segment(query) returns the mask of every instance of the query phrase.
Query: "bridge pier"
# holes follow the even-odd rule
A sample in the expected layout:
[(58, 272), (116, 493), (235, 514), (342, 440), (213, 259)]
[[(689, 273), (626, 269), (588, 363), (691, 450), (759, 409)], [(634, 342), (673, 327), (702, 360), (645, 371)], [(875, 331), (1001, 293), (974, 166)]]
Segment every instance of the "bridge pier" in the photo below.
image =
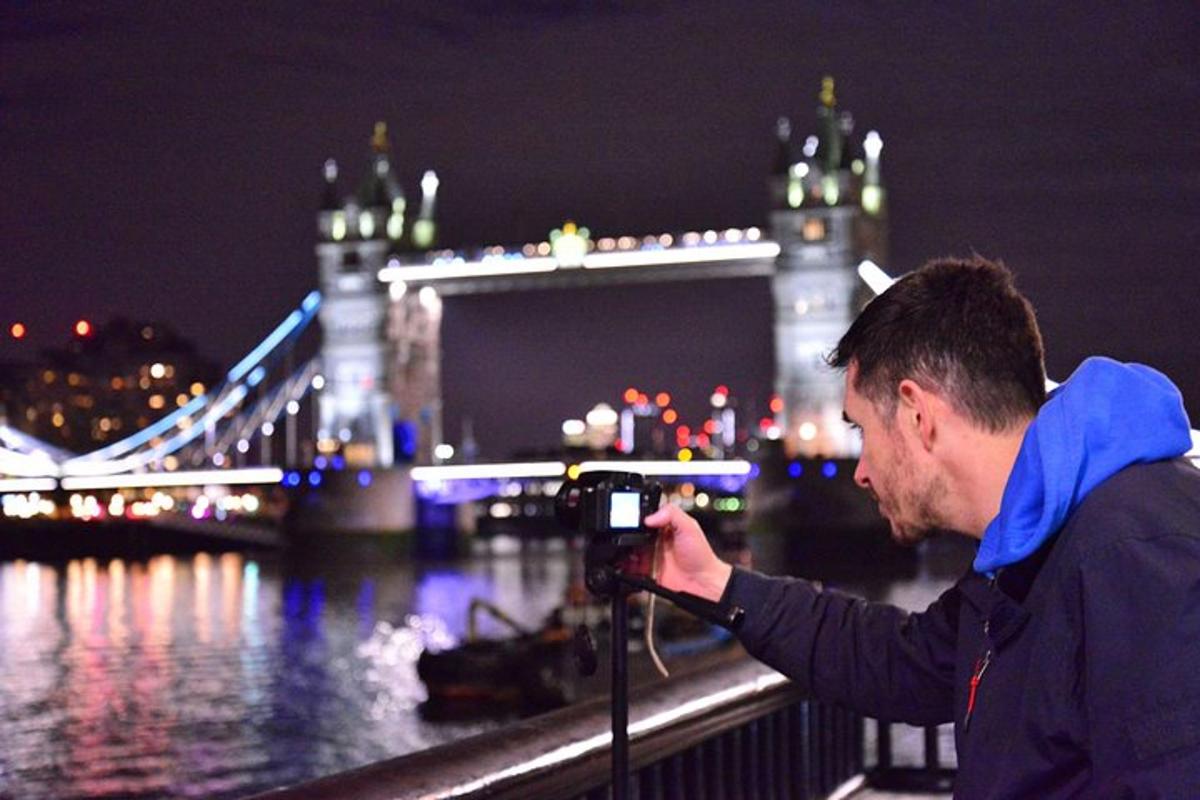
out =
[(345, 535), (410, 533), (417, 525), (417, 508), (410, 468), (402, 467), (368, 472), (353, 470), (338, 471), (328, 470), (321, 473), (320, 485), (316, 486), (303, 482), (291, 499), (290, 507), (285, 519), (285, 528), (294, 539), (301, 539), (311, 535), (330, 534)]

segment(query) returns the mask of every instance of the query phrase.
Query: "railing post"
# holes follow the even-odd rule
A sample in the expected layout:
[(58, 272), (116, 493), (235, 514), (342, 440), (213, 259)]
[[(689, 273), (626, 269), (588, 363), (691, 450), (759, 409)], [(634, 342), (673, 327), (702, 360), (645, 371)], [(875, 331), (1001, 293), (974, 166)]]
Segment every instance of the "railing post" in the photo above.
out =
[(938, 728), (935, 726), (927, 726), (924, 730), (924, 740), (925, 766), (927, 770), (936, 771), (940, 766), (940, 760), (938, 734)]
[(891, 727), (889, 723), (881, 719), (876, 720), (877, 730), (877, 768), (880, 770), (886, 770), (892, 768), (892, 754)]

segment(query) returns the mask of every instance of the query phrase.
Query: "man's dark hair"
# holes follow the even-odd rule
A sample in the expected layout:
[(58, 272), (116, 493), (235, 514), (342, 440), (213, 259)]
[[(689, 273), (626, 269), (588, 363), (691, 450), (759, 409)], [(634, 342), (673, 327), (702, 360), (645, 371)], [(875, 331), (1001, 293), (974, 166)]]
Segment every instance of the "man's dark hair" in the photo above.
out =
[(976, 256), (967, 260), (950, 258), (934, 260), (902, 278), (868, 304), (826, 359), (831, 366), (844, 370), (853, 362), (857, 367), (854, 388), (880, 408), (889, 421), (897, 408), (899, 383), (907, 377), (927, 389), (936, 389), (962, 414), (987, 431), (999, 432), (1035, 414), (1045, 399), (1045, 373), (1042, 341), (1031, 303), (1015, 289), (1011, 272), (1002, 264)]

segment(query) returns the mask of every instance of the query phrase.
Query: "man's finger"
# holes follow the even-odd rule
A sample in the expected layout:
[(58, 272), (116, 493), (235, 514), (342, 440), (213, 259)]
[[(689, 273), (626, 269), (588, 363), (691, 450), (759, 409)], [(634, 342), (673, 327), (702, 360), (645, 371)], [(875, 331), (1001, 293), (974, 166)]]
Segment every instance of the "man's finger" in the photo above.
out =
[(676, 510), (674, 506), (668, 505), (664, 505), (654, 512), (645, 518), (645, 524), (652, 527), (663, 527), (674, 522), (673, 516), (672, 512)]

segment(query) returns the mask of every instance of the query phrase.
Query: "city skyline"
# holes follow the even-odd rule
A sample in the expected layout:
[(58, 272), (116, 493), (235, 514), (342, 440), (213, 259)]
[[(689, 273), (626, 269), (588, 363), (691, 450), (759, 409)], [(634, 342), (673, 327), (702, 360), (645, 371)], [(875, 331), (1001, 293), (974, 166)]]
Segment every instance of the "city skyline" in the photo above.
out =
[[(332, 20), (313, 9), (257, 8), (234, 26), (194, 10), (125, 16), (34, 8), (2, 29), (12, 67), (0, 81), (4, 180), (12, 200), (0, 215), (6, 289), (0, 313), (30, 328), (19, 348), (6, 335), (0, 359), (61, 343), (76, 318), (168, 318), (210, 358), (227, 365), (242, 355), (316, 284), (315, 221), (324, 158), (336, 157), (351, 181), (365, 170), (372, 124), (389, 121), (401, 177), (411, 197), (425, 168), (442, 177), (439, 220), (445, 243), (478, 245), (538, 240), (571, 217), (601, 236), (757, 225), (765, 220), (775, 117), (787, 114), (807, 134), (821, 75), (837, 76), (841, 106), (883, 135), (894, 275), (936, 255), (976, 251), (1008, 261), (1040, 313), (1051, 376), (1061, 379), (1088, 353), (1144, 361), (1169, 373), (1193, 407), (1200, 403), (1200, 376), (1186, 372), (1198, 350), (1184, 326), (1197, 285), (1191, 265), (1200, 195), (1195, 48), (1187, 43), (1197, 13), (1185, 5), (1122, 14), (1010, 11), (1000, 19), (969, 9), (935, 18), (913, 14), (874, 15), (766, 4), (745, 10), (692, 2), (633, 11), (610, 5), (569, 12), (521, 3), (489, 16), (462, 5), (428, 11), (365, 6)], [(717, 382), (764, 406), (772, 373), (769, 283), (761, 278), (668, 287), (624, 287), (448, 299), (443, 339), (446, 438), (455, 442), (466, 415), (489, 456), (556, 438), (559, 422), (636, 384), (702, 405)]]

